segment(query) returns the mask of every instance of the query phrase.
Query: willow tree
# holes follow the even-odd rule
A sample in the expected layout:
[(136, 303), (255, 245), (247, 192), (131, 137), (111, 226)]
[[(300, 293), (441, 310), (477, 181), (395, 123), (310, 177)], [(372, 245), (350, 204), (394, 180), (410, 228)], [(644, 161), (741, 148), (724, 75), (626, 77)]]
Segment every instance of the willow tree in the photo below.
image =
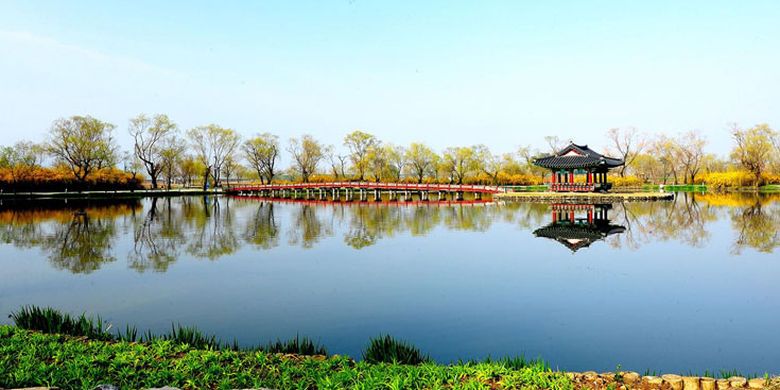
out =
[(325, 156), (326, 148), (318, 141), (309, 135), (303, 135), (300, 139), (296, 138), (289, 139), (288, 151), (292, 156), (294, 165), (292, 169), (301, 176), (303, 183), (308, 182), (310, 177), (316, 170), (319, 163)]
[(417, 183), (422, 183), (426, 175), (436, 168), (436, 153), (426, 145), (419, 143), (412, 143), (406, 151), (405, 154), (406, 166), (410, 174), (417, 179)]
[(760, 124), (746, 130), (739, 129), (737, 125), (732, 125), (731, 133), (736, 144), (731, 153), (732, 158), (738, 162), (743, 168), (754, 175), (756, 187), (762, 184), (762, 175), (766, 170), (772, 159), (775, 155), (775, 147), (778, 143), (778, 133), (772, 129), (766, 124)]
[(442, 157), (442, 165), (444, 169), (450, 177), (451, 181), (455, 181), (458, 184), (463, 184), (464, 180), (479, 168), (476, 151), (474, 147), (450, 147), (445, 150)]
[(242, 147), (243, 152), (246, 159), (258, 175), (262, 185), (266, 181), (270, 185), (276, 173), (275, 166), (279, 156), (279, 148), (278, 137), (269, 133), (265, 133), (256, 136), (245, 141)]
[(380, 146), (380, 141), (374, 136), (368, 133), (363, 132), (359, 130), (356, 130), (344, 137), (344, 144), (349, 150), (352, 163), (359, 180), (364, 180), (365, 172), (371, 168), (370, 153), (371, 151)]
[(114, 125), (89, 116), (73, 116), (69, 118), (62, 118), (55, 121), (50, 129), (47, 147), (48, 152), (61, 162), (68, 166), (76, 179), (81, 185), (85, 184), (87, 177), (95, 171), (114, 165), (117, 158), (117, 148), (112, 134)]
[(233, 156), (240, 142), (240, 137), (234, 129), (224, 128), (214, 124), (210, 124), (193, 128), (188, 131), (188, 135), (197, 158), (203, 167), (203, 189), (207, 188), (209, 176), (213, 179), (215, 187), (221, 185), (221, 176), (225, 162), (228, 158)]
[(0, 167), (6, 168), (10, 175), (13, 184), (27, 180), (32, 176), (36, 169), (40, 167), (44, 149), (41, 145), (27, 141), (20, 141), (11, 146), (0, 147)]
[(170, 144), (170, 140), (175, 137), (178, 129), (176, 124), (169, 119), (167, 115), (159, 114), (150, 117), (144, 114), (141, 114), (130, 120), (129, 131), (134, 140), (134, 153), (143, 164), (149, 176), (153, 189), (158, 189), (158, 178), (164, 169), (165, 157), (163, 152), (165, 144)]

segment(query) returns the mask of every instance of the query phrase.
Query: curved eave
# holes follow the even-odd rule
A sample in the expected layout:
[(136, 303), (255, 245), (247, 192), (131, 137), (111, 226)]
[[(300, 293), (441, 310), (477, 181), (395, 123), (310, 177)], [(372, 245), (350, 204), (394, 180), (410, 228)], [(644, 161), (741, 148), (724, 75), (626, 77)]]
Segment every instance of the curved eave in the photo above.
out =
[(614, 168), (624, 165), (624, 161), (619, 159), (607, 158), (597, 158), (573, 156), (565, 157), (552, 156), (536, 159), (533, 164), (548, 169), (569, 169), (592, 168), (604, 167), (609, 168)]

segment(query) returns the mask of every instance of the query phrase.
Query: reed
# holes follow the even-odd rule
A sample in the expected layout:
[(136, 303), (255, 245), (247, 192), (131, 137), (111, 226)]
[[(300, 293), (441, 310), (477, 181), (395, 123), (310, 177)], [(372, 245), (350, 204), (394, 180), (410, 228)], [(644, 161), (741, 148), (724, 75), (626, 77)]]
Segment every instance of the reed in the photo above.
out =
[(327, 349), (323, 346), (307, 337), (303, 337), (296, 335), (294, 339), (284, 341), (278, 339), (274, 342), (270, 342), (261, 348), (264, 352), (271, 353), (300, 354), (298, 355), (328, 355)]
[(389, 335), (381, 335), (378, 337), (370, 339), (369, 343), (362, 355), (363, 360), (369, 363), (390, 363), (399, 364), (416, 365), (431, 361), (430, 357), (422, 354), (418, 348), (404, 341), (398, 340)]
[(47, 307), (42, 308), (32, 305), (28, 305), (13, 313), (9, 316), (18, 327), (31, 330), (35, 330), (46, 333), (56, 333), (74, 336), (81, 336), (97, 340), (113, 340), (114, 338), (108, 331), (111, 326), (105, 327), (102, 319), (98, 316), (94, 318), (87, 317), (84, 313), (77, 317), (73, 317), (66, 313), (62, 313), (55, 309)]

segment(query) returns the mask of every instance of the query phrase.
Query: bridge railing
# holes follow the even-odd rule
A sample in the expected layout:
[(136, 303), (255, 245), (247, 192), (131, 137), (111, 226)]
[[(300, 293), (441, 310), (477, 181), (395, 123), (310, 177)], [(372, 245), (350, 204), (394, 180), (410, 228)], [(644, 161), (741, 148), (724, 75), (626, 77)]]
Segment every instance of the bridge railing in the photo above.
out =
[(425, 191), (472, 192), (482, 192), (493, 193), (506, 192), (500, 187), (495, 186), (477, 185), (443, 184), (404, 183), (360, 182), (327, 182), (325, 183), (304, 183), (282, 184), (268, 184), (249, 186), (238, 186), (230, 188), (229, 191), (237, 192), (242, 191), (277, 190), (290, 189), (308, 189), (337, 188), (378, 189), (409, 190), (416, 191), (421, 190)]

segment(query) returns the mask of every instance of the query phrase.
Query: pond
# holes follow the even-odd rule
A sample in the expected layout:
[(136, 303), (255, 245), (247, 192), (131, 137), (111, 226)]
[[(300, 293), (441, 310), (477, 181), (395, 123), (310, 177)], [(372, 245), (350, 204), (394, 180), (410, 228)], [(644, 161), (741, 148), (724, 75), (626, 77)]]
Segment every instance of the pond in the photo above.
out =
[(384, 332), (412, 342), (440, 362), (507, 356), (541, 357), (562, 370), (614, 370), (619, 363), (624, 369), (684, 372), (735, 368), (746, 373), (777, 372), (780, 359), (780, 255), (780, 195), (728, 195), (679, 193), (674, 201), (601, 205), (556, 205), (506, 202), (426, 203), (319, 203), (219, 197), (182, 197), (103, 201), (4, 201), (0, 208), (0, 322), (9, 323), (6, 314), (26, 304), (50, 306), (73, 313), (98, 314), (118, 328), (130, 323), (142, 330), (167, 331), (173, 323), (196, 326), (206, 332), (247, 345), (305, 334), (327, 346), (330, 352), (358, 357), (369, 338)]

